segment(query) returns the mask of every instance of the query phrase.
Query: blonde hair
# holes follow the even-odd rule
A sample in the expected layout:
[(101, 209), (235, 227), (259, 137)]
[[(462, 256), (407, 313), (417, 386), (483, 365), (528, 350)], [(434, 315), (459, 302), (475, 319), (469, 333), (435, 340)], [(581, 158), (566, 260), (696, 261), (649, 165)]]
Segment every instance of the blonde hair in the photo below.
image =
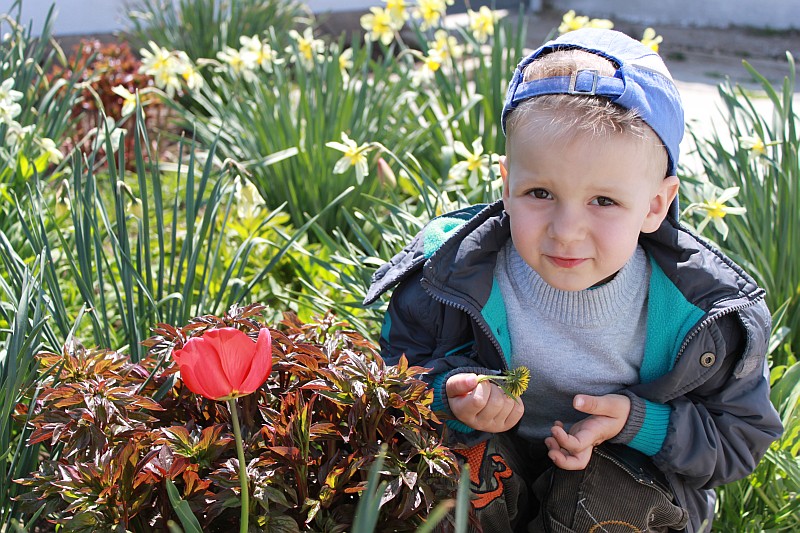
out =
[[(537, 125), (537, 135), (543, 135), (560, 140), (568, 141), (580, 134), (588, 134), (595, 139), (620, 134), (625, 134), (660, 148), (660, 155), (654, 163), (662, 179), (667, 174), (668, 162), (667, 151), (656, 133), (644, 122), (636, 111), (614, 104), (606, 97), (590, 95), (554, 94), (534, 97), (522, 102), (509, 114), (506, 124), (507, 140), (523, 119), (534, 120)], [(555, 51), (538, 58), (527, 66), (523, 74), (523, 82), (557, 76), (570, 76), (582, 70), (596, 70), (600, 76), (614, 76), (616, 68), (611, 61), (597, 54), (575, 49)]]

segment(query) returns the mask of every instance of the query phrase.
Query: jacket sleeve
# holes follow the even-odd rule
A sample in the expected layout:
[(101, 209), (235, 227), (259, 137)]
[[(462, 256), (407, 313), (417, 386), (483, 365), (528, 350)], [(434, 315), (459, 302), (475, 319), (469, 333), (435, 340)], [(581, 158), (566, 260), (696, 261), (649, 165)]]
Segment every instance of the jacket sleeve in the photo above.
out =
[(472, 357), (474, 345), (471, 324), (468, 317), (463, 313), (436, 301), (424, 291), (420, 284), (421, 273), (417, 273), (399, 284), (394, 290), (385, 315), (379, 342), (382, 356), (388, 364), (396, 364), (403, 354), (410, 364), (430, 369), (420, 377), (430, 385), (434, 393), (433, 410), (444, 414), (445, 422), (449, 430), (448, 440), (452, 442), (465, 443), (477, 442), (486, 436), (454, 418), (449, 408), (445, 391), (445, 384), (448, 376), (461, 372), (473, 372), (479, 374), (495, 374), (499, 372), (479, 366)]
[[(664, 430), (660, 446), (651, 455), (656, 466), (664, 472), (678, 474), (692, 487), (707, 489), (745, 477), (753, 471), (771, 443), (779, 437), (782, 431), (780, 419), (770, 400), (768, 371), (763, 348), (758, 365), (749, 365), (751, 369), (743, 373), (737, 371), (749, 342), (736, 315), (732, 314), (719, 320), (716, 337), (722, 339), (724, 358), (715, 373), (701, 385), (663, 404), (643, 399), (634, 394), (625, 392), (632, 400), (632, 410), (628, 425), (622, 430), (635, 438), (652, 430), (663, 418)], [(664, 416), (654, 417), (648, 422), (647, 410)]]

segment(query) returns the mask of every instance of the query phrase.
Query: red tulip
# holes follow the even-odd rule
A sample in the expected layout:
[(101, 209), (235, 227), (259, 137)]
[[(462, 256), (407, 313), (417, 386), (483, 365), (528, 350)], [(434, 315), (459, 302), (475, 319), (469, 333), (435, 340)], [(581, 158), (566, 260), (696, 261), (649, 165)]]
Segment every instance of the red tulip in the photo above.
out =
[(209, 330), (201, 336), (189, 339), (182, 349), (174, 350), (173, 357), (180, 369), (182, 380), (191, 391), (213, 400), (224, 400), (251, 394), (265, 382), (272, 369), (271, 338), (268, 329), (262, 328), (255, 343), (243, 332), (235, 328), (227, 327)]

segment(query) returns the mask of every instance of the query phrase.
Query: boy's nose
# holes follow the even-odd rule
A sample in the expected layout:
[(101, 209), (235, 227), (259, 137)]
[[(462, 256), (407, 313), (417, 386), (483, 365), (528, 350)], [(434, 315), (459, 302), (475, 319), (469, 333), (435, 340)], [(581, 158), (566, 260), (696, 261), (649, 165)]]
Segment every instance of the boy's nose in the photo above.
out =
[(555, 210), (548, 226), (548, 236), (557, 241), (563, 243), (567, 243), (581, 240), (585, 237), (587, 228), (586, 223), (578, 208), (564, 205)]

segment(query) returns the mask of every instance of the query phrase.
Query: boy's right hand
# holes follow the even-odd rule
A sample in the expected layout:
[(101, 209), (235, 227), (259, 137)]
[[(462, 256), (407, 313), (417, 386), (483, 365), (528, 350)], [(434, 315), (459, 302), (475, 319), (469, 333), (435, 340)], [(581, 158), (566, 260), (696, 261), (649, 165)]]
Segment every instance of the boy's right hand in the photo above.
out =
[(522, 401), (518, 398), (514, 399), (505, 394), (501, 388), (488, 381), (478, 382), (477, 375), (472, 372), (452, 375), (445, 384), (450, 409), (458, 420), (476, 430), (497, 433), (506, 431), (514, 427), (521, 418), (524, 412)]

